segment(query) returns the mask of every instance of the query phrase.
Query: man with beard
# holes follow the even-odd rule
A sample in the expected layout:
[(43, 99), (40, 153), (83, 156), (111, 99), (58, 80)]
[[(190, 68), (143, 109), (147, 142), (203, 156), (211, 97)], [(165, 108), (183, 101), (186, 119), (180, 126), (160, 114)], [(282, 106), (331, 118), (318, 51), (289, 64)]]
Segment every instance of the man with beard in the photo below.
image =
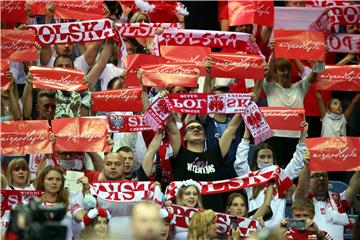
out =
[[(336, 193), (329, 191), (329, 181), (327, 172), (316, 172), (310, 171), (307, 163), (306, 162), (304, 168), (301, 172), (295, 194), (295, 199), (307, 197), (311, 199), (315, 207), (315, 214), (314, 221), (318, 226), (320, 230), (327, 231), (333, 239), (341, 240), (344, 239), (344, 227), (350, 226), (350, 222), (346, 214), (346, 210), (350, 207), (360, 189), (360, 172), (355, 172), (351, 179), (350, 178), (349, 186), (343, 193)], [(310, 159), (310, 153), (307, 149), (304, 154), (304, 159)]]

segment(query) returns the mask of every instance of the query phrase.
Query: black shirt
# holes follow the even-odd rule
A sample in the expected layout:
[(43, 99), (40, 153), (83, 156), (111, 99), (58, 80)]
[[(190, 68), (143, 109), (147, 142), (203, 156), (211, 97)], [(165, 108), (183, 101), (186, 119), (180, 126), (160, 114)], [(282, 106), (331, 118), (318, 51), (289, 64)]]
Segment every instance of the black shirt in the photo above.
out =
[(131, 180), (144, 181), (148, 181), (149, 179), (149, 178), (146, 174), (141, 164), (139, 168), (139, 169), (136, 170), (132, 172), (132, 174), (130, 178), (126, 178), (126, 180)]

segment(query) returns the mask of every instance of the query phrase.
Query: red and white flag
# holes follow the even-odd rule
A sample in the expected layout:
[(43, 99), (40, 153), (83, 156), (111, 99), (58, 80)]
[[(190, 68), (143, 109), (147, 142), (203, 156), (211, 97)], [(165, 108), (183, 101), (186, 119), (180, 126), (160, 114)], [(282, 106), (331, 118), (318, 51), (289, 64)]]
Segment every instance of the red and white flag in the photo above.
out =
[(132, 132), (147, 131), (152, 129), (151, 127), (144, 123), (142, 115), (109, 115), (107, 117), (110, 131), (117, 132)]
[(59, 44), (72, 43), (84, 42), (99, 41), (114, 37), (115, 31), (113, 28), (113, 22), (108, 19), (103, 19), (99, 20), (94, 20), (78, 22), (59, 23), (53, 24), (49, 24), (29, 25), (25, 28), (34, 30), (36, 34), (36, 39), (40, 44), (45, 45)]
[(31, 198), (36, 197), (40, 197), (43, 195), (43, 191), (27, 190), (2, 190), (0, 191), (1, 199), (1, 211), (8, 210), (12, 210), (15, 205), (20, 205), (27, 201)]
[(5, 155), (10, 154), (44, 154), (53, 152), (52, 143), (50, 142), (49, 135), (50, 134), (48, 121), (44, 120), (34, 120), (30, 121), (8, 121), (0, 123), (1, 130), (0, 135), (0, 146), (1, 144), (0, 152)]
[(304, 121), (305, 114), (305, 110), (302, 108), (293, 108), (273, 107), (260, 107), (260, 109), (271, 129), (284, 130), (294, 130), (298, 131), (303, 129), (300, 124)]
[(324, 34), (319, 32), (310, 31), (288, 30), (274, 30), (275, 42), (275, 57), (278, 58), (299, 59), (312, 60), (316, 60), (325, 61), (326, 54), (325, 49), (325, 41)]
[(327, 45), (329, 48), (329, 52), (351, 53), (360, 53), (360, 35), (358, 34), (329, 34), (327, 37)]
[(1, 78), (0, 79), (1, 83), (0, 88), (2, 90), (7, 90), (10, 86), (10, 84), (11, 78), (7, 77), (7, 73), (9, 70), (9, 61), (1, 59), (0, 60), (0, 74)]
[(309, 138), (305, 140), (307, 146), (310, 151), (311, 155), (311, 160), (309, 163), (309, 167), (311, 171), (360, 171), (360, 158), (359, 154), (360, 148), (360, 137), (322, 137), (320, 138)]
[(306, 1), (305, 2), (305, 6), (310, 7), (318, 7), (322, 8), (326, 7), (343, 6), (354, 5), (355, 3), (345, 0), (346, 1), (340, 0), (308, 0)]
[(125, 38), (145, 38), (154, 37), (156, 32), (159, 28), (165, 29), (172, 28), (179, 28), (182, 26), (178, 23), (117, 23), (116, 25), (119, 35)]
[(319, 90), (328, 90), (335, 91), (333, 90), (344, 91), (360, 91), (360, 69), (359, 65), (336, 65), (332, 66), (328, 64), (323, 71), (317, 75), (317, 81), (315, 87)]
[(37, 58), (35, 42), (35, 35), (34, 31), (28, 30), (9, 30), (1, 29), (1, 58), (6, 59), (12, 61), (18, 61), (23, 62), (35, 61)]
[(32, 83), (34, 88), (41, 88), (58, 90), (73, 91), (80, 91), (88, 89), (88, 85), (84, 83), (84, 74), (81, 70), (60, 68), (42, 67), (30, 66), (29, 71), (33, 77)]
[(195, 30), (173, 29), (168, 29), (161, 34), (155, 36), (152, 47), (152, 51), (153, 55), (159, 55), (159, 45), (191, 46), (215, 47), (216, 48), (230, 48), (235, 49), (242, 50), (249, 53), (260, 53), (260, 50), (257, 44), (251, 39), (251, 35), (246, 33), (232, 32), (228, 32), (205, 30)]
[(151, 65), (141, 65), (142, 77), (142, 82), (144, 86), (151, 87), (172, 87), (176, 86), (189, 87), (196, 87), (198, 83), (198, 78), (200, 70), (193, 67), (193, 65), (188, 66), (185, 64), (155, 64)]
[(245, 79), (243, 78), (258, 79), (264, 79), (264, 70), (263, 66), (264, 60), (261, 56), (257, 55), (252, 55), (230, 54), (217, 53), (209, 54), (213, 61), (213, 65), (211, 67), (211, 78), (218, 77), (234, 78), (238, 78)]
[(230, 26), (237, 26), (247, 24), (253, 24), (264, 25), (272, 27), (274, 24), (274, 5), (273, 1), (257, 1), (253, 0), (251, 1), (228, 1), (229, 21)]
[(26, 2), (22, 0), (3, 0), (0, 2), (1, 14), (1, 22), (4, 23), (26, 23), (28, 17), (26, 12), (25, 11), (25, 4)]
[(52, 120), (52, 130), (56, 138), (55, 151), (78, 152), (109, 152), (107, 122), (105, 118), (64, 118)]
[(94, 112), (103, 111), (107, 112), (116, 111), (123, 111), (140, 112), (143, 110), (142, 95), (142, 88), (134, 88), (132, 89), (126, 89), (112, 90), (96, 92), (92, 92), (92, 103), (93, 101), (92, 109)]
[(159, 98), (151, 104), (147, 110), (145, 112), (143, 116), (143, 121), (148, 125), (155, 131), (162, 127), (167, 118), (170, 117), (171, 112), (168, 105), (168, 96), (163, 97), (165, 98)]

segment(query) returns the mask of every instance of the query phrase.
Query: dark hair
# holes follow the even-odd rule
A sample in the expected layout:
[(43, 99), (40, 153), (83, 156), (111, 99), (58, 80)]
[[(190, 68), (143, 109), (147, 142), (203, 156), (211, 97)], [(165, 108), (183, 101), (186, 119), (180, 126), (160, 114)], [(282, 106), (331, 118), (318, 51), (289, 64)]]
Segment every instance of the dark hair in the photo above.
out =
[(136, 41), (137, 40), (133, 38), (125, 39), (125, 38), (123, 39), (125, 43), (127, 42), (131, 44), (134, 49), (134, 53), (145, 54), (147, 54), (148, 53), (142, 45)]
[[(273, 155), (273, 164), (275, 165), (277, 164), (276, 159), (275, 153), (272, 147), (267, 143), (262, 143), (255, 146), (253, 157), (251, 167), (251, 171), (255, 171), (258, 170), (257, 157), (260, 150), (266, 149), (271, 150), (271, 151)], [(252, 194), (252, 199), (255, 199), (258, 195), (260, 191), (263, 187), (259, 185), (257, 185), (253, 187), (253, 192), (252, 190), (253, 196)]]
[(236, 198), (240, 198), (244, 201), (246, 209), (245, 217), (247, 215), (248, 211), (248, 201), (246, 197), (240, 193), (235, 192), (233, 193), (232, 193), (228, 196), (225, 209), (225, 213), (228, 213), (229, 208), (231, 207), (232, 203)]
[(275, 72), (278, 69), (286, 69), (290, 71), (292, 70), (292, 66), (290, 60), (285, 58), (277, 58), (275, 61)]
[(71, 60), (72, 66), (74, 69), (74, 63), (73, 59), (69, 56), (63, 55), (58, 55), (55, 59), (53, 65), (55, 67), (58, 60), (62, 58), (66, 58)]
[[(87, 225), (85, 227), (81, 232), (80, 235), (80, 239), (84, 239), (85, 240), (94, 239), (94, 228), (95, 226), (98, 222), (98, 218), (102, 216), (97, 216), (96, 218), (92, 219), (92, 221)], [(106, 217), (106, 219), (108, 225), (109, 221)]]
[(117, 151), (118, 152), (123, 151), (124, 152), (128, 152), (126, 153), (130, 152), (134, 152), (133, 151), (130, 147), (126, 146), (124, 146), (120, 147)]
[(45, 97), (55, 99), (55, 91), (53, 90), (43, 89), (39, 91), (37, 95), (37, 100), (39, 103), (39, 99), (43, 97)]
[(183, 129), (184, 133), (184, 136), (186, 134), (187, 130), (187, 126), (191, 124), (192, 123), (198, 123), (203, 127), (204, 127), (202, 123), (200, 121), (196, 120), (193, 120), (189, 121)]

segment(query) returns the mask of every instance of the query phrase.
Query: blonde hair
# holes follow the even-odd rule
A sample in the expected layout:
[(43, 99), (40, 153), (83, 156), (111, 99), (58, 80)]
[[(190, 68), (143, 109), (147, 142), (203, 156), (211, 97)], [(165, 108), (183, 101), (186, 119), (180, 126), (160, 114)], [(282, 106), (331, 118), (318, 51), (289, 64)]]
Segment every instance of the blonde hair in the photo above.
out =
[(8, 185), (8, 183), (6, 178), (1, 172), (1, 190), (5, 190)]
[(179, 188), (176, 198), (176, 204), (183, 206), (184, 206), (183, 198), (184, 192), (185, 192), (187, 188), (191, 187), (191, 186), (195, 188), (198, 194), (198, 198), (197, 203), (195, 207), (198, 208), (203, 208), (201, 193), (200, 193), (198, 188), (197, 187), (193, 185), (187, 186), (184, 185)]
[(208, 209), (210, 210), (199, 211), (194, 214), (191, 219), (189, 225), (188, 239), (193, 240), (203, 240), (208, 239), (209, 228), (211, 225), (216, 223), (216, 216), (215, 214), (212, 210)]
[(131, 18), (129, 22), (132, 23), (136, 23), (139, 17), (141, 17), (141, 15), (145, 16), (148, 22), (150, 23), (150, 18), (148, 14), (140, 12), (141, 11), (139, 11), (135, 13)]
[(20, 168), (25, 168), (26, 172), (27, 170), (27, 175), (26, 186), (30, 185), (31, 175), (28, 163), (27, 162), (24, 158), (15, 158), (11, 160), (7, 167), (6, 173), (6, 177), (9, 185), (11, 186), (13, 185), (12, 172), (14, 169), (15, 168), (19, 167)]

